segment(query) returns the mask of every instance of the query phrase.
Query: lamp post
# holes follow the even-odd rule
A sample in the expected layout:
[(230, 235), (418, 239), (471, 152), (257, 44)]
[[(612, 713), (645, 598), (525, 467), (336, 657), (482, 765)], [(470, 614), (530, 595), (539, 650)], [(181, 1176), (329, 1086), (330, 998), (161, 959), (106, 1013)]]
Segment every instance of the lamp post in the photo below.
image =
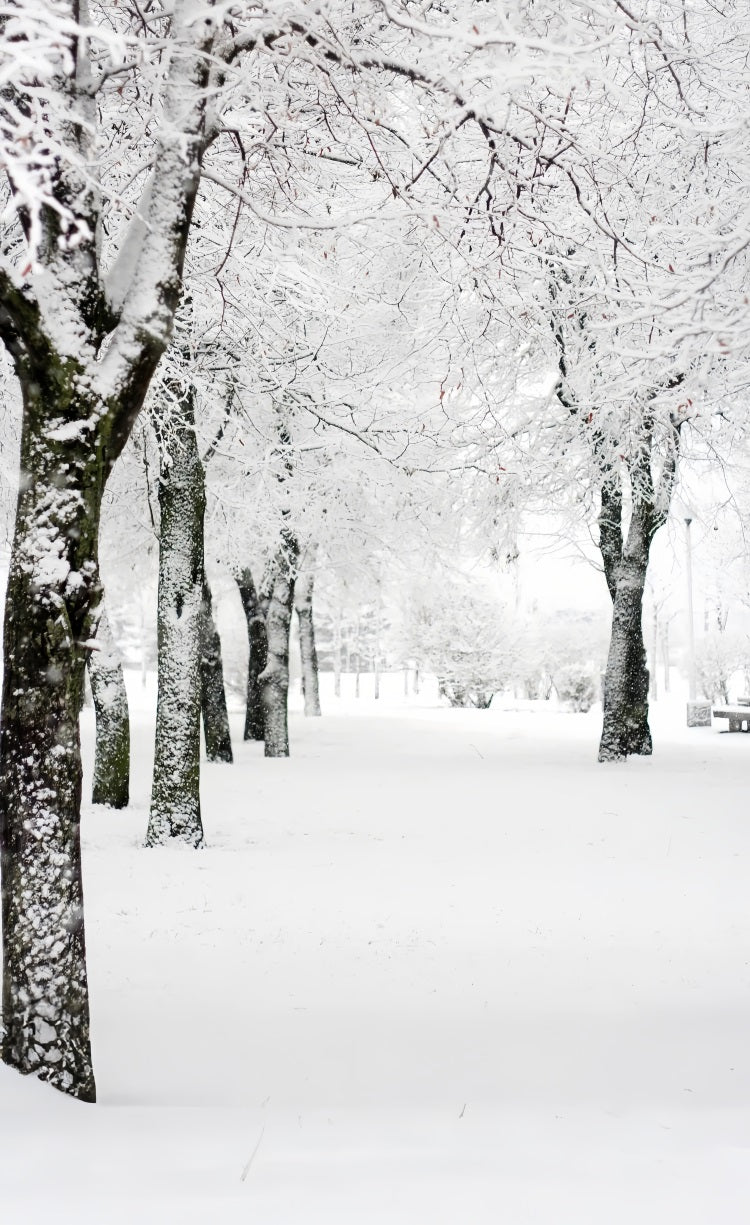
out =
[(696, 677), (695, 646), (693, 602), (693, 589), (691, 535), (690, 529), (693, 517), (685, 517), (684, 521), (686, 526), (686, 564), (687, 586), (688, 632), (688, 653), (689, 701), (694, 702), (697, 696)]

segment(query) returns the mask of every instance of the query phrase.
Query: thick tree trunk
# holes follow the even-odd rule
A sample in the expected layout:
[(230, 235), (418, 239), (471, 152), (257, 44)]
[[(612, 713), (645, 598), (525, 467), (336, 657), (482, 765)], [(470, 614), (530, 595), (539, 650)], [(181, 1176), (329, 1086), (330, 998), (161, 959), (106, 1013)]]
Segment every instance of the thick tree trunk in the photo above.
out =
[(79, 724), (93, 611), (99, 600), (97, 537), (105, 469), (102, 438), (66, 426), (70, 419), (85, 420), (97, 406), (81, 405), (74, 390), (77, 371), (51, 359), (23, 376), (24, 418), (21, 449), (21, 480), (6, 597), (0, 755), (0, 817), (2, 870), (3, 988), (3, 1060), (23, 1073), (33, 1073), (69, 1094), (88, 1101), (96, 1099), (91, 1061), (80, 847), (81, 766)]
[(648, 554), (623, 559), (618, 567), (615, 596), (613, 602), (612, 632), (604, 682), (603, 727), (599, 750), (599, 761), (621, 761), (630, 754), (649, 755), (653, 750), (648, 718), (649, 675), (642, 629), (642, 604)]
[(294, 603), (298, 618), (299, 628), (302, 684), (305, 716), (321, 716), (319, 688), (318, 660), (315, 639), (313, 611), (314, 571), (307, 558), (308, 563), (296, 580), (294, 588)]
[(123, 674), (122, 662), (113, 639), (105, 610), (100, 606), (94, 649), (88, 654), (88, 670), (96, 717), (95, 757), (92, 798), (93, 803), (119, 809), (127, 807), (129, 800), (130, 748), (130, 729), (128, 703)]
[(249, 651), (248, 666), (246, 713), (244, 735), (245, 740), (263, 741), (264, 737), (264, 716), (259, 677), (266, 665), (267, 649), (265, 620), (260, 605), (252, 574), (249, 568), (245, 567), (236, 577), (238, 587), (246, 619)]
[(158, 600), (158, 690), (153, 783), (146, 846), (164, 845), (174, 840), (199, 848), (203, 842), (200, 802), (201, 635), (205, 498), (204, 475), (195, 437), (193, 394), (187, 393), (175, 406), (163, 431), (159, 489), (160, 533)]
[(267, 654), (265, 666), (259, 677), (264, 716), (265, 757), (289, 757), (288, 716), (289, 642), (294, 595), (295, 570), (298, 550), (294, 537), (285, 530), (280, 545), (270, 563), (265, 577), (261, 594), (261, 606), (265, 612)]
[(233, 756), (225, 690), (220, 638), (214, 621), (210, 587), (204, 575), (201, 609), (201, 654), (200, 665), (201, 687), (201, 705), (207, 760), (214, 762), (233, 762)]

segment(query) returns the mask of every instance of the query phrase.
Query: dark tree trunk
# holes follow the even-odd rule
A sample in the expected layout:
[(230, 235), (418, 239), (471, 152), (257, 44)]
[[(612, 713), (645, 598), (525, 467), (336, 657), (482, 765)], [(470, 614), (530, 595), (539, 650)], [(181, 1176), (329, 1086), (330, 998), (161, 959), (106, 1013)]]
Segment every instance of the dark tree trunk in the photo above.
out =
[(200, 673), (201, 679), (201, 705), (207, 760), (214, 762), (232, 762), (233, 758), (229, 723), (226, 700), (220, 638), (214, 621), (210, 587), (204, 575), (202, 596), (200, 633), (201, 643)]
[(621, 469), (605, 464), (601, 488), (600, 545), (605, 574), (613, 605), (611, 638), (604, 680), (602, 732), (599, 749), (599, 762), (621, 761), (631, 754), (648, 755), (653, 751), (649, 721), (649, 679), (642, 625), (643, 597), (651, 544), (657, 530), (666, 520), (675, 475), (679, 438), (679, 425), (670, 440), (658, 485), (655, 489), (651, 468), (653, 424), (647, 411), (643, 418), (640, 444), (629, 464), (632, 508), (627, 538), (623, 539)]
[(95, 1085), (91, 1061), (80, 847), (81, 764), (79, 722), (94, 610), (100, 598), (97, 556), (98, 525), (106, 469), (103, 436), (68, 428), (68, 421), (86, 420), (99, 406), (79, 401), (77, 367), (47, 351), (40, 363), (26, 357), (26, 370), (19, 369), (24, 402), (20, 487), (5, 606), (0, 785), (3, 955), (2, 1060), (24, 1073), (32, 1073), (81, 1100), (95, 1100)]
[(314, 572), (308, 550), (305, 566), (295, 583), (294, 592), (294, 602), (298, 618), (299, 627), (302, 686), (304, 701), (304, 712), (306, 716), (321, 716), (318, 663), (314, 629), (313, 606)]
[(264, 737), (264, 716), (259, 677), (266, 665), (267, 649), (265, 620), (260, 605), (252, 574), (249, 568), (245, 567), (236, 578), (246, 620), (249, 647), (246, 714), (244, 732), (244, 740), (262, 741)]
[(603, 727), (599, 750), (599, 761), (621, 760), (631, 754), (649, 755), (652, 751), (652, 742), (648, 719), (649, 705), (649, 676), (642, 630), (642, 604), (648, 558), (648, 550), (622, 560), (618, 567), (613, 604), (611, 639), (604, 681)]
[(130, 730), (127, 694), (124, 681), (122, 662), (113, 639), (105, 610), (100, 606), (94, 649), (88, 654), (88, 671), (96, 717), (96, 734), (92, 802), (118, 809), (127, 807), (129, 800), (130, 750)]
[(295, 570), (299, 548), (293, 535), (285, 529), (279, 547), (270, 562), (263, 583), (260, 602), (265, 614), (267, 651), (266, 664), (258, 679), (260, 683), (264, 717), (265, 757), (289, 757), (288, 717), (289, 657), (289, 642), (294, 595)]
[(197, 848), (204, 844), (200, 805), (201, 636), (201, 613), (204, 575), (203, 566), (205, 493), (204, 476), (195, 434), (193, 393), (189, 392), (176, 402), (162, 432), (159, 492), (160, 528), (158, 606), (158, 690), (153, 783), (146, 846), (163, 845), (175, 840)]

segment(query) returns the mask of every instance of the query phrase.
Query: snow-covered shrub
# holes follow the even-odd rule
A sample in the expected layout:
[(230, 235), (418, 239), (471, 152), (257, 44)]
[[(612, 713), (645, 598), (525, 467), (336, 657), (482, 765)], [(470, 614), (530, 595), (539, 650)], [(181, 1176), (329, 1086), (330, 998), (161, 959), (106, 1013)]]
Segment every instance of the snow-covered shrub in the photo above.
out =
[(746, 643), (740, 640), (737, 635), (715, 629), (706, 634), (696, 645), (696, 672), (699, 688), (708, 700), (730, 702), (730, 684), (733, 674), (745, 666), (748, 654)]
[(591, 709), (597, 697), (597, 686), (594, 676), (579, 664), (571, 664), (556, 670), (554, 677), (554, 686), (561, 701), (565, 702), (574, 712), (584, 713)]

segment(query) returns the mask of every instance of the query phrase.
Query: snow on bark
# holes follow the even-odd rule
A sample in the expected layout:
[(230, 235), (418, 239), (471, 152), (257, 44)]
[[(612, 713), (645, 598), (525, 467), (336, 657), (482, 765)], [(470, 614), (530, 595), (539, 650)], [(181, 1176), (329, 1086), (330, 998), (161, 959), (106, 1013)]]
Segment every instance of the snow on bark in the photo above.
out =
[(642, 605), (648, 559), (647, 552), (639, 551), (637, 556), (625, 559), (618, 565), (615, 583), (611, 638), (604, 681), (603, 724), (599, 753), (600, 762), (622, 760), (630, 754), (649, 755), (652, 751), (652, 742), (648, 719), (649, 676), (642, 630)]
[(318, 663), (315, 637), (313, 611), (314, 568), (315, 550), (309, 548), (305, 555), (304, 564), (294, 584), (294, 605), (298, 616), (304, 709), (305, 716), (321, 716), (319, 689)]
[(643, 600), (651, 543), (656, 532), (666, 521), (675, 478), (680, 438), (680, 424), (674, 424), (666, 444), (666, 452), (658, 482), (654, 481), (652, 470), (653, 434), (653, 417), (648, 409), (640, 418), (638, 441), (627, 463), (632, 504), (627, 536), (623, 538), (622, 467), (613, 463), (604, 465), (601, 485), (600, 546), (605, 574), (613, 605), (611, 638), (604, 680), (603, 707), (603, 724), (598, 757), (600, 762), (621, 761), (631, 754), (651, 755), (652, 739), (648, 720), (649, 706), (649, 675), (642, 625)]
[(106, 612), (100, 604), (98, 625), (96, 629), (95, 646), (88, 654), (88, 670), (96, 718), (96, 739), (92, 802), (118, 809), (127, 807), (129, 800), (130, 748), (129, 712), (121, 659), (111, 632)]
[(205, 493), (204, 476), (195, 436), (193, 395), (190, 391), (180, 398), (162, 435), (162, 455), (158, 501), (161, 514), (158, 597), (158, 689), (153, 782), (146, 845), (151, 847), (177, 841), (199, 848), (203, 843), (200, 798), (201, 638), (201, 616), (204, 574), (203, 570)]
[(81, 758), (78, 721), (83, 699), (85, 668), (92, 627), (92, 611), (99, 599), (97, 540), (104, 472), (100, 448), (78, 433), (51, 441), (47, 434), (70, 412), (86, 419), (93, 405), (78, 403), (79, 370), (47, 351), (18, 365), (24, 399), (20, 485), (6, 599), (0, 757), (0, 814), (2, 871), (3, 983), (2, 1060), (24, 1073), (33, 1073), (65, 1092), (91, 1102), (96, 1098), (91, 1060), (80, 847)]
[(249, 647), (246, 716), (243, 740), (263, 741), (264, 737), (264, 718), (259, 677), (266, 665), (267, 652), (265, 620), (260, 605), (252, 574), (249, 568), (245, 567), (235, 576), (246, 620)]
[(265, 667), (258, 678), (261, 690), (264, 718), (265, 757), (289, 757), (288, 718), (289, 656), (289, 641), (294, 595), (295, 569), (298, 551), (296, 539), (285, 529), (278, 548), (271, 559), (265, 575), (260, 598), (261, 607), (265, 612), (267, 655)]
[(213, 617), (211, 589), (204, 576), (201, 610), (201, 656), (200, 663), (201, 685), (201, 705), (207, 760), (214, 762), (233, 762), (233, 757), (225, 691), (220, 637)]

